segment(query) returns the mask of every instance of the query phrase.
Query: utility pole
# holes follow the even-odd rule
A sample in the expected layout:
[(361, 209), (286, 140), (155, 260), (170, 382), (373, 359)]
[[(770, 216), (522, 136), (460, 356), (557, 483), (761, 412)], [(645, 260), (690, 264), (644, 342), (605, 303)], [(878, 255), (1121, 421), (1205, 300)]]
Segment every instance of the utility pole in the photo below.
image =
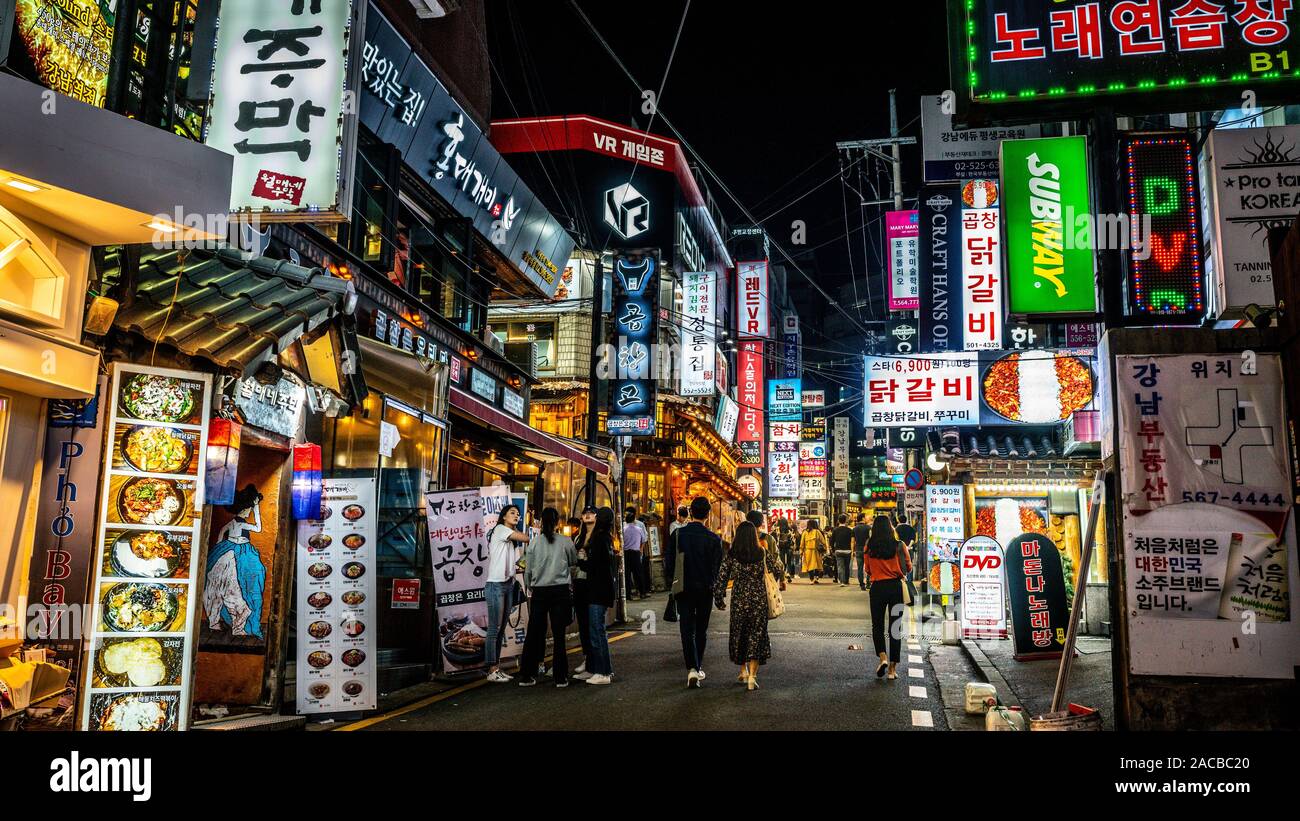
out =
[[(603, 252), (597, 252), (595, 267), (593, 290), (593, 304), (591, 314), (591, 332), (590, 337), (588, 409), (586, 439), (589, 444), (597, 445), (599, 432), (599, 382), (598, 373), (599, 351), (604, 342), (603, 314), (604, 286)], [(584, 494), (586, 505), (596, 506), (596, 472), (589, 468), (586, 472)]]
[(896, 89), (890, 89), (889, 93), (890, 99), (890, 134), (895, 141), (891, 146), (893, 173), (893, 184), (894, 210), (902, 210), (903, 206), (900, 146), (898, 140), (898, 123), (896, 103)]

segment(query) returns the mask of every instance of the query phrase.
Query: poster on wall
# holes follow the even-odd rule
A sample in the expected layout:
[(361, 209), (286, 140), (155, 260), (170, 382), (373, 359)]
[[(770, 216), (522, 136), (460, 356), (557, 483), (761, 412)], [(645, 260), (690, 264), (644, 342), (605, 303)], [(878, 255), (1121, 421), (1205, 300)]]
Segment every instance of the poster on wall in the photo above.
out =
[(958, 563), (961, 544), (965, 538), (965, 527), (963, 497), (963, 486), (930, 484), (925, 488), (926, 498), (926, 538), (928, 563), (932, 565), (938, 563)]
[(963, 543), (960, 554), (961, 612), (962, 633), (964, 638), (989, 639), (1005, 639), (1007, 635), (1003, 550), (996, 541), (985, 536), (973, 536)]
[(1065, 581), (1060, 551), (1048, 537), (1039, 533), (1025, 533), (1010, 541), (1005, 553), (1006, 579), (1010, 604), (1016, 660), (1059, 657), (1064, 648), (1069, 619)]
[[(116, 24), (116, 3), (106, 3), (99, 0), (19, 0), (8, 5), (14, 10), (12, 51), (7, 66), (62, 94), (93, 106), (105, 106)], [(4, 45), (9, 21), (5, 19), (4, 3), (0, 3), (0, 46)], [(0, 51), (0, 63), (6, 55)]]
[(109, 447), (103, 457), (105, 492), (101, 492), (98, 549), (95, 556), (82, 705), (81, 729), (96, 731), (131, 730), (185, 730), (189, 723), (197, 593), (195, 586), (199, 551), (194, 549), (201, 534), (204, 472), (211, 393), (211, 377), (200, 373), (118, 363), (113, 369), (110, 387), (104, 398)]
[(1258, 621), (1279, 622), (1290, 621), (1287, 547), (1270, 532), (1242, 533), (1152, 529), (1140, 526), (1129, 529), (1126, 576), (1128, 602), (1142, 617), (1156, 619), (1229, 620), (1239, 624), (1248, 611)]
[(682, 321), (680, 325), (681, 359), (679, 393), (683, 396), (712, 396), (714, 391), (714, 366), (716, 358), (716, 305), (717, 275), (712, 272), (687, 272), (682, 274)]
[(297, 522), (297, 652), (296, 713), (309, 714), (374, 709), (377, 704), (377, 594), (375, 558), (378, 516), (376, 481), (372, 478), (339, 478), (323, 480), (320, 519)]

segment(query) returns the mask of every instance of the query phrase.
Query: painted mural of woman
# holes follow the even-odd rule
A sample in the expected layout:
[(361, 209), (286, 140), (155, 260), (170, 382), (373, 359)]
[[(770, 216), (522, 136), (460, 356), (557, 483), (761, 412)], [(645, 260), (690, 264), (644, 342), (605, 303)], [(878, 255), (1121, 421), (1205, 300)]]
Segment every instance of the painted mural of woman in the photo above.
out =
[(232, 636), (252, 636), (263, 639), (261, 616), (266, 570), (258, 551), (251, 543), (247, 534), (261, 532), (260, 505), (262, 496), (251, 483), (237, 492), (234, 501), (225, 508), (235, 516), (220, 532), (218, 542), (209, 550), (203, 601), (211, 631), (220, 631), (223, 621), (230, 625)]

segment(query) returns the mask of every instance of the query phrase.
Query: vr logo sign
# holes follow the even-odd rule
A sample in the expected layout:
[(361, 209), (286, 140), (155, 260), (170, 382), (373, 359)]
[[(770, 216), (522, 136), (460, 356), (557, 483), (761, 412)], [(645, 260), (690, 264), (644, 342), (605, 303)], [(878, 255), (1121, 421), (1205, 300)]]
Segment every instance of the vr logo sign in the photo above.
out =
[(618, 186), (605, 192), (604, 221), (625, 239), (631, 239), (644, 233), (649, 229), (650, 211), (649, 201), (629, 183)]

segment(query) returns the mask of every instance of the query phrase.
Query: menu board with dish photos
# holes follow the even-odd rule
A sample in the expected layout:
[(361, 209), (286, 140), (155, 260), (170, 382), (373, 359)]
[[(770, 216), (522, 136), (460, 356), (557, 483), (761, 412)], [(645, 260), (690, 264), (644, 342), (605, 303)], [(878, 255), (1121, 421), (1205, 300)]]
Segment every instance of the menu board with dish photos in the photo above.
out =
[(298, 521), (297, 539), (297, 643), (296, 709), (299, 714), (369, 710), (377, 707), (375, 546), (377, 534), (376, 483), (372, 477), (323, 479), (319, 519)]
[(82, 728), (94, 731), (166, 731), (186, 729), (189, 716), (196, 592), (195, 546), (202, 523), (203, 479), (212, 379), (205, 374), (118, 363), (112, 376), (104, 473), (94, 581), (89, 650), (85, 673)]

